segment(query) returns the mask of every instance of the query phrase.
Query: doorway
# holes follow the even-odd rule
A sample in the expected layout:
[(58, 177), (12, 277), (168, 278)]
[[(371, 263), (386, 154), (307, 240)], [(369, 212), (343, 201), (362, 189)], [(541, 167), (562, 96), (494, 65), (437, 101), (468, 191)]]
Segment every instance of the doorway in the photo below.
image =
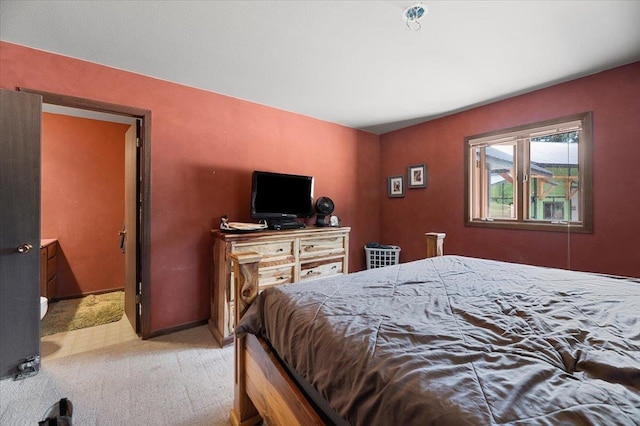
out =
[[(137, 335), (145, 339), (150, 337), (150, 294), (148, 286), (149, 278), (149, 267), (150, 169), (150, 111), (124, 106), (21, 88), (20, 90), (41, 95), (43, 99), (44, 112), (57, 110), (57, 113), (76, 115), (103, 121), (118, 121), (131, 124), (126, 136), (124, 165), (125, 171), (125, 198), (124, 221), (127, 227), (120, 232), (123, 238), (122, 246), (125, 251), (125, 313)], [(60, 113), (60, 107), (67, 112)]]
[[(136, 118), (102, 114), (97, 115), (93, 112), (43, 104), (41, 127), (41, 228), (42, 254), (41, 269), (41, 295), (48, 298), (48, 310), (40, 323), (41, 357), (43, 361), (88, 351), (138, 338), (135, 329), (137, 322), (135, 308), (124, 315), (125, 278), (136, 280), (125, 275), (125, 264), (135, 266), (135, 246), (125, 248), (126, 231), (122, 229), (126, 210), (133, 210), (133, 217), (128, 223), (135, 223), (135, 176)], [(125, 146), (133, 146), (133, 166), (129, 177), (125, 176)], [(125, 184), (128, 180), (133, 188), (133, 197), (125, 198)], [(128, 260), (129, 250), (134, 251), (134, 256)], [(126, 208), (133, 203), (134, 209)]]

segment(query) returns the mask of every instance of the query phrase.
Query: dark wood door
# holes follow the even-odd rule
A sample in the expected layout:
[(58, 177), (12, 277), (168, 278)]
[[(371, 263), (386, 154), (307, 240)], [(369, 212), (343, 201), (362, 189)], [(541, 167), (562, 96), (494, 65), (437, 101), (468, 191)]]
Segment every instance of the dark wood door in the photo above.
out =
[[(18, 371), (18, 365), (33, 357), (40, 356), (40, 304), (39, 300), (40, 258), (40, 141), (42, 96), (0, 89), (0, 379), (14, 376)], [(39, 361), (34, 368), (39, 370)]]

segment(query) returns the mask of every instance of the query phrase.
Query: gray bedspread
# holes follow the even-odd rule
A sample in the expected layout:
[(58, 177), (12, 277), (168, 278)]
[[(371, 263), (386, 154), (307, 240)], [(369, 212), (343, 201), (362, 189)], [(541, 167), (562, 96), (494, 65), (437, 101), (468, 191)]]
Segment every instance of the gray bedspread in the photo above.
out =
[(354, 425), (576, 425), (640, 425), (640, 280), (513, 264), (455, 256), (445, 256), (299, 284), (270, 288), (261, 294), (237, 329), (238, 333), (251, 332), (266, 337), (278, 354), (316, 389), (337, 413)]

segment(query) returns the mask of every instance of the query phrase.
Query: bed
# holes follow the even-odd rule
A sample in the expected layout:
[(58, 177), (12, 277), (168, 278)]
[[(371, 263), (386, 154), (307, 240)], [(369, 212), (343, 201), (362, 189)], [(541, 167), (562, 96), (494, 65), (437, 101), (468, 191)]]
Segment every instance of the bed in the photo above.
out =
[(558, 425), (563, 424), (640, 425), (640, 280), (454, 256), (442, 256), (310, 282), (268, 289), (259, 294), (257, 272), (258, 254), (246, 253), (234, 256), (237, 307), (235, 397), (231, 418), (233, 424), (253, 425), (264, 419), (266, 424), (441, 425)]

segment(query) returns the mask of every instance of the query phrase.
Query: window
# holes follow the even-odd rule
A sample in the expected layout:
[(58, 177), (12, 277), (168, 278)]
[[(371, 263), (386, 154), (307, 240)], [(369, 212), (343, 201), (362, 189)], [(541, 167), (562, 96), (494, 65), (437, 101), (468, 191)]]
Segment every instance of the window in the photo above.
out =
[(465, 225), (472, 226), (560, 231), (592, 232), (592, 180), (591, 176), (592, 140), (592, 113), (587, 113), (465, 138)]

